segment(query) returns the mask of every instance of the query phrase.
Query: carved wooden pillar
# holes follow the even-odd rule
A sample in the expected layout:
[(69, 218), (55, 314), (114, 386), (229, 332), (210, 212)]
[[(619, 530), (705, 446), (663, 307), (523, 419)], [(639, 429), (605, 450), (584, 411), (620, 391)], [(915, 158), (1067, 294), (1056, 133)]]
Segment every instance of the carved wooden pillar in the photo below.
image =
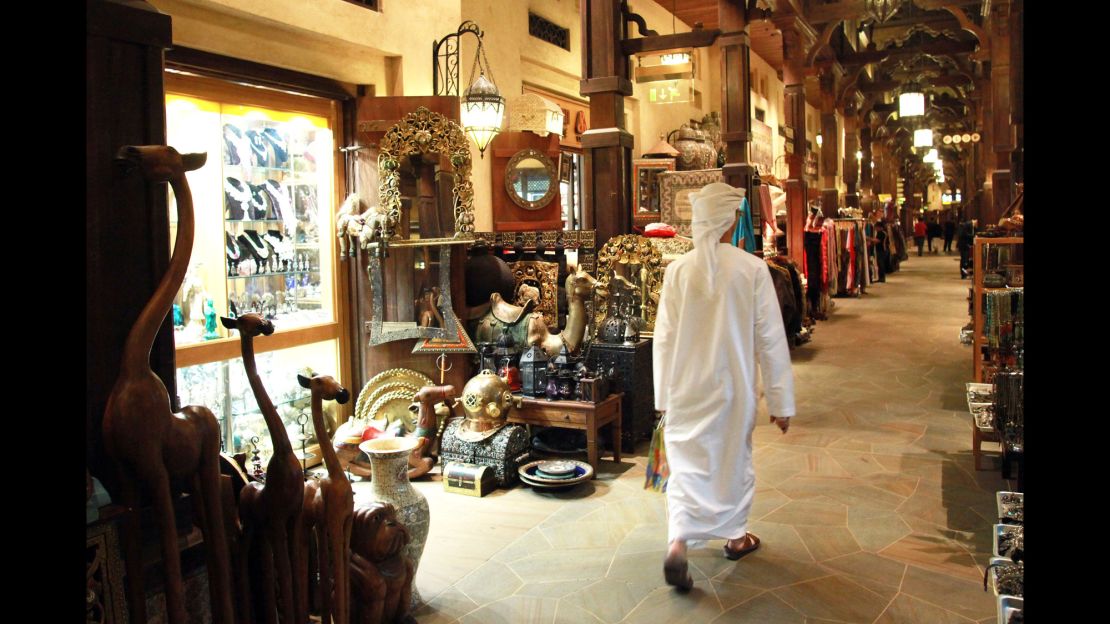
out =
[(845, 107), (844, 112), (845, 143), (843, 159), (843, 177), (847, 187), (845, 197), (845, 206), (856, 209), (860, 206), (858, 190), (859, 168), (860, 162), (856, 157), (859, 142), (858, 133), (858, 118), (854, 104), (850, 104)]
[[(752, 107), (750, 81), (751, 72), (750, 53), (750, 38), (743, 10), (738, 4), (721, 2), (718, 6), (720, 27), (722, 34), (717, 41), (721, 55), (722, 138), (726, 147), (726, 158), (722, 173), (725, 182), (737, 188), (745, 188), (750, 198), (755, 167), (750, 161), (751, 125), (751, 113)], [(761, 238), (761, 232), (756, 232), (757, 239)], [(763, 248), (757, 240), (757, 248)]]
[(624, 36), (624, 24), (619, 0), (586, 0), (581, 13), (583, 51), (583, 79), (580, 84), (580, 93), (589, 98), (591, 127), (582, 137), (584, 160), (583, 224), (585, 229), (596, 229), (599, 247), (613, 236), (631, 232), (630, 190), (632, 135), (625, 129), (624, 97), (632, 95), (633, 89), (629, 76), (628, 58), (621, 49), (620, 43)]
[(784, 101), (785, 123), (793, 132), (793, 138), (788, 140), (786, 147), (786, 159), (789, 171), (785, 189), (787, 197), (787, 229), (789, 257), (800, 265), (803, 260), (803, 247), (807, 200), (807, 185), (804, 178), (804, 168), (806, 152), (806, 131), (804, 73), (804, 63), (806, 52), (805, 28), (795, 16), (775, 19), (775, 25), (782, 31), (784, 61), (783, 76), (785, 86)]
[(1011, 44), (1010, 37), (1013, 26), (1013, 18), (1010, 0), (1000, 0), (992, 4), (988, 27), (991, 40), (991, 69), (990, 88), (992, 107), (992, 148), (994, 155), (991, 177), (993, 194), (993, 202), (984, 218), (986, 224), (995, 223), (1010, 204), (1012, 196), (1011, 156), (1016, 144), (1014, 129), (1011, 118)]
[(872, 137), (872, 132), (869, 126), (865, 125), (859, 130), (860, 146), (860, 150), (862, 153), (862, 158), (860, 162), (860, 187), (863, 195), (868, 196), (872, 195), (874, 186), (872, 169), (873, 165), (873, 154), (871, 141)]
[(839, 203), (839, 195), (836, 181), (839, 159), (839, 133), (835, 113), (835, 88), (836, 78), (835, 69), (831, 68), (822, 70), (820, 78), (821, 110), (822, 108), (821, 122), (823, 142), (821, 149), (822, 201), (822, 211), (826, 217), (836, 217)]

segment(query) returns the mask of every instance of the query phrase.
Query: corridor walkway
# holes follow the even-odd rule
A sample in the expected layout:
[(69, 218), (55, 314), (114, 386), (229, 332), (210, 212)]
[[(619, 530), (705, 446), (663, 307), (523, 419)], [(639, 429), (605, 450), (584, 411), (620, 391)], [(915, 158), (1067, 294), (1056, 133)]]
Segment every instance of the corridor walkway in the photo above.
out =
[[(982, 571), (990, 556), (995, 490), (1009, 489), (996, 470), (975, 472), (970, 451), (971, 433), (962, 386), (971, 375), (971, 352), (957, 340), (960, 327), (967, 323), (967, 281), (960, 281), (954, 256), (911, 257), (901, 269), (860, 299), (839, 299), (829, 321), (819, 324), (812, 342), (794, 351), (798, 414), (788, 434), (782, 435), (762, 417), (755, 433), (757, 489), (750, 528), (763, 539), (762, 549), (736, 563), (723, 559), (720, 541), (690, 552), (695, 589), (684, 596), (664, 585), (661, 568), (666, 532), (664, 496), (643, 491), (644, 456), (626, 457), (621, 465), (603, 460), (597, 481), (566, 494), (543, 494), (522, 486), (479, 499), (443, 493), (439, 480), (415, 484), (428, 497), (432, 512), (431, 533), (416, 582), (427, 604), (417, 613), (419, 623), (658, 623), (747, 622), (763, 624), (821, 622), (947, 624), (995, 621), (994, 598), (982, 589)], [(356, 485), (356, 492), (365, 493), (369, 485)]]

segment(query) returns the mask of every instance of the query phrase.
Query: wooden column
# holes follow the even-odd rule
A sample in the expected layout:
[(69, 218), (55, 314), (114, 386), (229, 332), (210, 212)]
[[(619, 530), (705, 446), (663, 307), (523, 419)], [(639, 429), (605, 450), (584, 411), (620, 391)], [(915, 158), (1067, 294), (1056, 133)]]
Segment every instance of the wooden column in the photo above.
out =
[(860, 186), (862, 194), (865, 197), (873, 195), (873, 188), (874, 184), (872, 168), (873, 166), (873, 154), (871, 141), (872, 131), (869, 126), (865, 125), (859, 130), (860, 144), (860, 150), (862, 153), (862, 158), (860, 162)]
[(784, 99), (785, 125), (793, 131), (793, 138), (788, 140), (786, 147), (788, 174), (785, 191), (787, 196), (787, 230), (789, 257), (801, 266), (803, 259), (803, 246), (807, 199), (807, 185), (804, 178), (804, 167), (806, 152), (806, 133), (804, 71), (804, 64), (806, 52), (806, 31), (802, 21), (792, 15), (775, 19), (775, 24), (782, 32), (784, 62), (783, 69), (783, 78), (785, 85)]
[(839, 194), (836, 181), (839, 161), (839, 131), (836, 119), (835, 92), (836, 74), (833, 68), (823, 69), (820, 75), (821, 113), (821, 124), (823, 141), (821, 149), (822, 205), (823, 214), (827, 217), (836, 217), (839, 203)]
[[(725, 143), (726, 157), (722, 172), (725, 182), (737, 188), (745, 188), (750, 198), (752, 191), (752, 179), (756, 170), (750, 161), (751, 125), (751, 113), (752, 107), (750, 81), (751, 72), (750, 53), (750, 38), (743, 10), (738, 3), (719, 2), (718, 7), (720, 27), (723, 33), (717, 40), (721, 56), (722, 139)], [(757, 239), (761, 237), (761, 232), (756, 232)], [(758, 240), (756, 248), (762, 248)]]
[(614, 236), (631, 232), (630, 185), (633, 136), (625, 129), (624, 97), (632, 95), (633, 87), (629, 78), (629, 61), (619, 45), (625, 34), (620, 0), (585, 0), (581, 14), (583, 52), (583, 79), (580, 84), (580, 93), (589, 98), (591, 127), (582, 137), (584, 161), (583, 229), (596, 229), (599, 247)]
[(988, 27), (991, 40), (991, 69), (990, 88), (992, 108), (992, 137), (993, 163), (991, 174), (993, 201), (984, 217), (985, 225), (995, 223), (1010, 204), (1012, 197), (1011, 155), (1017, 143), (1011, 117), (1011, 45), (1010, 36), (1013, 26), (1010, 0), (1001, 0), (992, 4)]
[(847, 187), (845, 198), (845, 206), (852, 208), (860, 207), (858, 188), (859, 170), (860, 162), (856, 157), (859, 142), (858, 131), (858, 118), (854, 104), (849, 104), (844, 109), (845, 145), (843, 159), (843, 177)]

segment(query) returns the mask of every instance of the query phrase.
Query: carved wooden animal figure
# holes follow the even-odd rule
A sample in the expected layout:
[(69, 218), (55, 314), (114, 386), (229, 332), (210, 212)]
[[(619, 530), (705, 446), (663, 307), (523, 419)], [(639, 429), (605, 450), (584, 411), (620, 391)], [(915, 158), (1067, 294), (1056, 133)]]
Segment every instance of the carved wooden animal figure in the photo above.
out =
[[(300, 585), (307, 583), (307, 577), (294, 577), (293, 570), (302, 568), (295, 545), (296, 529), (302, 511), (304, 491), (303, 471), (290, 443), (284, 423), (278, 414), (257, 372), (253, 341), (257, 335), (272, 335), (274, 325), (259, 314), (251, 312), (233, 319), (222, 317), (221, 321), (225, 328), (238, 330), (240, 334), (242, 357), (248, 380), (271, 437), (273, 453), (267, 466), (265, 483), (253, 482), (246, 485), (240, 493), (239, 509), (243, 530), (241, 549), (243, 564), (239, 573), (251, 577), (245, 565), (248, 560), (256, 559), (261, 563), (262, 578), (248, 584), (255, 591), (263, 591), (261, 621), (274, 621), (275, 613), (280, 615), (283, 622), (293, 622), (296, 614), (304, 608), (297, 604)], [(255, 551), (251, 551), (256, 537), (261, 537)], [(271, 599), (275, 582), (277, 586), (276, 599)], [(243, 600), (241, 610), (249, 610)]]
[(393, 506), (385, 503), (374, 503), (355, 509), (351, 545), (351, 574), (353, 594), (352, 609), (355, 624), (386, 624), (406, 621), (410, 604), (414, 574), (413, 564), (404, 554), (405, 547), (411, 539), (409, 532), (398, 520)]
[(336, 230), (340, 245), (340, 258), (345, 259), (347, 255), (355, 256), (354, 245), (358, 235), (357, 229), (352, 237), (349, 231), (349, 226), (353, 223), (357, 224), (360, 231), (361, 227), (357, 214), (360, 202), (358, 193), (351, 193), (344, 201), (337, 213), (336, 222)]
[[(119, 468), (123, 503), (137, 511), (141, 487), (153, 502), (156, 522), (160, 533), (164, 569), (167, 619), (170, 624), (185, 624), (184, 594), (170, 480), (182, 479), (192, 487), (197, 508), (201, 510), (201, 527), (205, 538), (213, 618), (219, 624), (231, 624), (234, 619), (231, 596), (228, 546), (223, 526), (219, 474), (220, 428), (211, 410), (201, 406), (185, 406), (180, 413), (172, 413), (169, 393), (150, 367), (149, 358), (155, 336), (168, 313), (184, 278), (192, 250), (195, 225), (192, 198), (184, 172), (200, 168), (206, 160), (206, 154), (181, 154), (169, 146), (128, 146), (120, 149), (116, 162), (139, 166), (146, 180), (170, 184), (177, 201), (178, 226), (174, 251), (166, 272), (129, 333), (125, 343), (119, 376), (108, 399), (102, 424), (106, 451)], [(136, 556), (126, 558), (133, 618), (146, 621), (142, 563)], [(134, 515), (124, 529), (137, 539), (138, 524)]]
[(585, 302), (593, 293), (598, 280), (580, 270), (566, 278), (565, 287), (568, 304), (568, 318), (566, 328), (560, 333), (552, 334), (544, 321), (542, 313), (533, 312), (528, 319), (527, 345), (539, 345), (551, 357), (556, 357), (565, 341), (569, 353), (576, 353), (581, 346), (585, 334), (587, 318)]
[(419, 311), (419, 323), (420, 327), (434, 327), (443, 328), (445, 323), (438, 307), (441, 302), (440, 292), (438, 287), (432, 287), (423, 289), (421, 296), (414, 301), (415, 306)]
[[(321, 592), (321, 621), (326, 624), (330, 616), (336, 624), (348, 624), (350, 602), (349, 553), (354, 505), (353, 489), (342, 468), (334, 450), (323, 419), (322, 400), (334, 400), (341, 405), (347, 403), (351, 394), (332, 377), (315, 375), (311, 378), (298, 375), (300, 386), (311, 390), (311, 407), (313, 423), (328, 475), (318, 480), (309, 480), (304, 487), (304, 511), (303, 528), (298, 531), (302, 549), (306, 548), (309, 540), (315, 539), (318, 554)], [(300, 578), (306, 578), (307, 565), (297, 573)], [(303, 604), (307, 604), (307, 590), (302, 596)], [(296, 622), (306, 622), (306, 612)]]
[(388, 214), (384, 210), (377, 206), (372, 206), (359, 217), (364, 221), (358, 238), (360, 243), (363, 248), (378, 238), (385, 238), (389, 231), (389, 223)]
[(453, 385), (436, 386), (427, 385), (420, 389), (414, 397), (414, 405), (419, 407), (419, 420), (415, 434), (423, 438), (424, 442), (410, 453), (408, 477), (411, 480), (427, 474), (435, 464), (435, 458), (431, 455), (437, 435), (437, 422), (436, 407), (437, 403), (445, 403), (457, 396), (456, 390)]

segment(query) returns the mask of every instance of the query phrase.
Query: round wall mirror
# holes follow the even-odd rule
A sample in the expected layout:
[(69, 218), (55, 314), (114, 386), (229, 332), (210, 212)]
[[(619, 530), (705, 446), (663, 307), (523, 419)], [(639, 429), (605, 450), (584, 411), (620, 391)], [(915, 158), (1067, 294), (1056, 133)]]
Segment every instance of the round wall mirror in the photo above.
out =
[(529, 210), (537, 210), (546, 206), (552, 201), (558, 189), (557, 170), (552, 160), (542, 153), (532, 149), (527, 149), (519, 151), (511, 158), (506, 167), (505, 178), (506, 190), (510, 198), (517, 206)]

